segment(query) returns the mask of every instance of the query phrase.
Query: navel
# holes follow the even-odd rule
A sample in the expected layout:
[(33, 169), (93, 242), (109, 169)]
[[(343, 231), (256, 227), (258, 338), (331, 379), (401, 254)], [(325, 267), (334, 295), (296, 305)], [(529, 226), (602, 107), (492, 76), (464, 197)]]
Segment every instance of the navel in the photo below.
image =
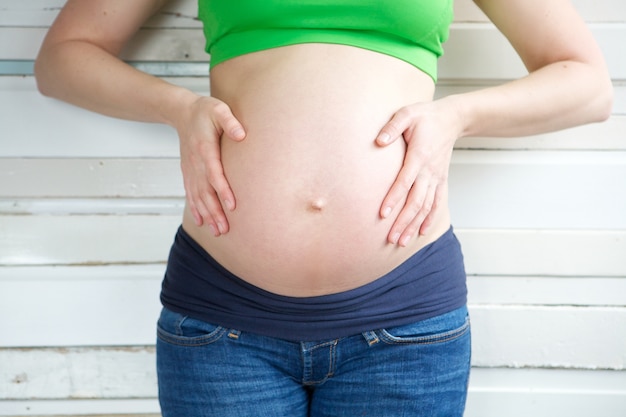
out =
[(315, 199), (310, 202), (309, 209), (313, 211), (320, 212), (325, 208), (326, 204), (326, 200), (322, 198), (319, 198)]

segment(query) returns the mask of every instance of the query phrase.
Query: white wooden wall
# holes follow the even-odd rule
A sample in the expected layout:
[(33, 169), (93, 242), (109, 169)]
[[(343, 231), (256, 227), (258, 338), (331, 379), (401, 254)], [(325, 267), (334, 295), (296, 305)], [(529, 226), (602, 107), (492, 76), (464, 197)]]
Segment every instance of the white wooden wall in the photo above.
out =
[[(0, 0), (0, 317), (0, 416), (127, 414), (158, 414), (154, 360), (155, 321), (159, 310), (158, 293), (169, 246), (179, 222), (183, 199), (176, 134), (167, 127), (120, 121), (87, 112), (38, 95), (32, 75), (32, 61), (45, 32), (64, 0)], [(467, 138), (458, 143), (451, 167), (451, 201), (455, 226), (464, 248), (468, 269), (473, 333), (473, 368), (467, 417), (567, 416), (626, 417), (626, 82), (626, 4), (621, 0), (575, 0), (607, 56), (616, 91), (614, 114), (608, 122), (540, 136), (516, 139)], [(440, 69), (440, 95), (478, 88), (522, 75), (524, 70), (509, 46), (469, 0), (458, 0), (456, 18)], [(207, 94), (207, 64), (193, 0), (179, 0), (149, 22), (125, 55), (140, 67)]]

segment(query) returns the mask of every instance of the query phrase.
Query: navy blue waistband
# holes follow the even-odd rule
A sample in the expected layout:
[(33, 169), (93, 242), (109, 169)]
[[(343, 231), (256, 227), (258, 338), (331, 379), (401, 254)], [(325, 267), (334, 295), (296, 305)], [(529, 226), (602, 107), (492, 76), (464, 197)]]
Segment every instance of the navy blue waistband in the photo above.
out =
[(402, 325), (443, 314), (466, 304), (466, 278), (460, 245), (451, 228), (437, 240), (423, 248), (389, 273), (370, 283), (352, 290), (328, 295), (309, 297), (290, 297), (272, 293), (252, 285), (226, 270), (180, 227), (172, 246), (162, 287), (161, 298), (163, 305), (169, 309), (191, 317), (227, 327), (294, 341), (310, 341), (337, 338), (382, 328)]

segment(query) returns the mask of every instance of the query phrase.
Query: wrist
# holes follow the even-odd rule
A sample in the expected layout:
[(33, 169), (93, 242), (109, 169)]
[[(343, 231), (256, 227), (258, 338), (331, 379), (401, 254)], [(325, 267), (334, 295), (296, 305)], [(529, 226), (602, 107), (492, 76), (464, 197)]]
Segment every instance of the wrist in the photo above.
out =
[(468, 114), (466, 110), (465, 101), (461, 95), (450, 95), (439, 100), (441, 105), (445, 108), (448, 115), (446, 120), (453, 132), (454, 137), (457, 139), (468, 136), (468, 126), (467, 122), (468, 118)]
[(190, 108), (201, 96), (185, 88), (176, 86), (166, 95), (167, 101), (162, 112), (164, 119), (164, 123), (178, 130), (180, 126), (185, 126), (188, 122), (191, 113)]

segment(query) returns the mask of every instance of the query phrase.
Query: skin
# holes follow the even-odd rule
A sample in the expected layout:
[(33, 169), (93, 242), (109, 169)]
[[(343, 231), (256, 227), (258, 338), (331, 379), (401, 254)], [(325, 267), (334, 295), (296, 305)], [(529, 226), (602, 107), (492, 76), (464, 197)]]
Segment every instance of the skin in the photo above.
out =
[[(612, 105), (612, 85), (602, 54), (582, 19), (568, 0), (478, 0), (478, 5), (513, 45), (529, 72), (526, 77), (494, 87), (445, 97), (434, 101), (427, 99), (403, 105), (387, 117), (378, 135), (373, 134), (371, 140), (379, 148), (393, 147), (403, 140), (406, 147), (402, 164), (386, 195), (382, 199), (378, 215), (388, 228), (387, 241), (390, 245), (418, 250), (417, 236), (441, 233), (441, 218), (446, 216), (449, 164), (456, 139), (468, 136), (522, 136), (541, 133), (604, 120), (609, 117)], [(187, 199), (188, 217), (198, 226), (205, 225), (214, 237), (228, 235), (231, 226), (226, 215), (237, 213), (237, 201), (225, 174), (220, 147), (245, 142), (249, 134), (219, 92), (212, 97), (201, 96), (134, 69), (118, 59), (121, 50), (146, 19), (158, 10), (165, 2), (152, 0), (69, 0), (46, 36), (35, 65), (35, 72), (39, 88), (42, 93), (109, 116), (147, 122), (165, 123), (176, 129), (180, 140), (181, 163)], [(326, 202), (316, 200), (322, 207)]]

